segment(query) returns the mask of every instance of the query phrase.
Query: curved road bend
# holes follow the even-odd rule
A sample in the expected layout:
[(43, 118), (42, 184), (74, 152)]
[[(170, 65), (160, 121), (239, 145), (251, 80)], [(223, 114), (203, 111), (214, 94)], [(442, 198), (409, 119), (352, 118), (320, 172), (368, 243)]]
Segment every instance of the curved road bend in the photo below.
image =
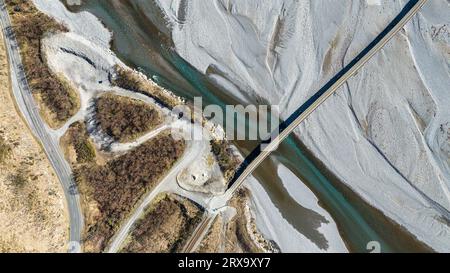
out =
[[(398, 32), (420, 9), (428, 0), (410, 0), (401, 11), (375, 39), (348, 64), (283, 122), (279, 125), (281, 126), (272, 132), (273, 140), (265, 140), (246, 157), (231, 181), (228, 189), (224, 195), (217, 197), (216, 204), (220, 204), (224, 205), (237, 189), (243, 184), (245, 180), (295, 128), (302, 122), (328, 98), (334, 93), (353, 75)], [(205, 217), (194, 232), (190, 239), (186, 244), (184, 250), (186, 252), (192, 252), (201, 241), (206, 233), (205, 228), (209, 227), (209, 223), (216, 217), (215, 213)], [(261, 145), (265, 145), (264, 150)]]
[[(130, 232), (134, 224), (140, 217), (144, 215), (146, 209), (158, 194), (164, 192), (177, 193), (183, 196), (179, 191), (180, 189), (176, 181), (178, 173), (192, 163), (195, 159), (199, 157), (199, 153), (204, 149), (204, 142), (200, 141), (191, 141), (186, 149), (182, 157), (175, 164), (155, 188), (146, 195), (135, 210), (131, 214), (129, 218), (124, 221), (119, 229), (111, 240), (106, 252), (111, 253), (115, 253), (119, 251), (123, 243)], [(191, 196), (185, 196), (187, 197), (195, 202), (194, 198)], [(203, 206), (200, 202), (196, 202)]]
[[(377, 37), (348, 64), (284, 121), (280, 125), (277, 129), (272, 132), (273, 140), (265, 140), (246, 157), (231, 181), (226, 195), (230, 196), (261, 163), (265, 158), (269, 156), (288, 135), (329, 97), (334, 93), (370, 59), (376, 53), (399, 31), (403, 28), (403, 27), (420, 9), (425, 4), (427, 0), (410, 0), (401, 11)], [(266, 146), (262, 150), (262, 145)]]
[(68, 206), (70, 221), (70, 235), (69, 252), (81, 252), (80, 244), (83, 225), (83, 218), (80, 206), (79, 196), (73, 178), (71, 169), (69, 165), (66, 161), (59, 147), (58, 139), (50, 134), (46, 129), (46, 126), (40, 116), (39, 111), (35, 103), (24, 72), (17, 42), (15, 38), (8, 13), (4, 1), (0, 0), (0, 23), (5, 39), (5, 43), (7, 48), (11, 74), (12, 90), (17, 104), (25, 119), (33, 133), (41, 142), (47, 155), (60, 181), (64, 191)]

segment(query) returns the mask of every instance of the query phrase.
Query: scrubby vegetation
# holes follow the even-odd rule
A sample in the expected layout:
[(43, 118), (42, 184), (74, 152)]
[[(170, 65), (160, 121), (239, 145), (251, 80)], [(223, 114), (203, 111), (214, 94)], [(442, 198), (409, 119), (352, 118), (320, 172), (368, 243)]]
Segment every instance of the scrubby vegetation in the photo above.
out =
[[(132, 70), (121, 67), (116, 64), (111, 80), (112, 84), (123, 88), (148, 95), (164, 106), (171, 108), (183, 102), (176, 97), (171, 95), (160, 87), (151, 83)], [(234, 156), (229, 146), (229, 143), (225, 140), (212, 140), (211, 142), (212, 150), (224, 175), (225, 178), (228, 182), (233, 177), (239, 164), (239, 160)], [(200, 122), (204, 125), (205, 120), (202, 117)]]
[(11, 186), (15, 189), (18, 190), (23, 189), (27, 183), (28, 179), (28, 172), (24, 171), (26, 172), (21, 171), (10, 175), (9, 177), (8, 175), (9, 185)]
[(2, 136), (0, 136), (0, 164), (4, 162), (8, 157), (10, 154), (12, 150), (11, 146), (7, 143), (6, 142)]
[(20, 0), (7, 0), (6, 4), (12, 20), (15, 35), (19, 45), (25, 74), (31, 89), (38, 99), (42, 101), (45, 106), (47, 111), (43, 110), (42, 112), (49, 112), (48, 116), (44, 116), (52, 127), (55, 127), (68, 119), (75, 113), (79, 103), (76, 93), (68, 84), (57, 75), (51, 72), (46, 63), (45, 57), (41, 50), (41, 40), (46, 33), (64, 32), (68, 30), (62, 25), (58, 23), (48, 16), (42, 13), (35, 8), (32, 1)]
[(222, 233), (223, 233), (223, 227), (224, 225), (222, 216), (219, 214), (215, 219), (207, 233), (200, 243), (199, 248), (195, 251), (198, 253), (216, 253), (221, 252), (221, 246), (223, 245), (224, 237)]
[(245, 215), (245, 202), (248, 202), (249, 194), (248, 190), (244, 188), (243, 190), (242, 188), (238, 190), (230, 201), (230, 206), (235, 207), (237, 213), (233, 220), (227, 223), (226, 232), (226, 238), (229, 238), (225, 248), (227, 252), (233, 252), (237, 250), (240, 250), (244, 252), (261, 252), (261, 249), (258, 248), (253, 241), (250, 236), (247, 227), (247, 218)]
[(228, 205), (236, 209), (236, 213), (231, 220), (225, 221), (221, 214), (218, 215), (198, 247), (197, 252), (201, 253), (205, 253), (221, 251), (228, 253), (239, 253), (243, 252), (247, 253), (266, 252), (279, 252), (279, 247), (272, 241), (264, 238), (257, 228), (253, 218), (248, 209), (247, 205), (250, 200), (250, 193), (248, 189), (244, 188), (240, 188), (230, 200)]
[(75, 170), (75, 177), (81, 191), (86, 196), (95, 203), (99, 213), (92, 223), (87, 223), (87, 230), (85, 246), (85, 250), (97, 252), (103, 250), (119, 225), (135, 206), (146, 192), (153, 189), (158, 183), (159, 179), (168, 171), (182, 154), (185, 147), (184, 141), (175, 141), (167, 130), (159, 135), (125, 154), (112, 159), (103, 166), (91, 164), (81, 166)]
[(157, 85), (152, 83), (135, 72), (133, 70), (124, 68), (117, 65), (116, 64), (114, 74), (111, 79), (112, 84), (122, 88), (147, 95), (151, 97), (156, 101), (162, 105), (170, 109), (182, 103), (182, 100), (166, 91)]
[(230, 147), (228, 142), (224, 140), (211, 140), (210, 143), (212, 152), (214, 155), (223, 173), (226, 180), (229, 181), (234, 175), (236, 171), (239, 164), (239, 160), (233, 153)]
[(114, 95), (104, 95), (97, 99), (96, 105), (97, 111), (96, 116), (99, 122), (101, 129), (116, 140), (123, 142), (131, 141), (132, 140), (160, 124), (162, 120), (158, 111), (151, 106), (138, 100)]
[(124, 252), (143, 253), (162, 253), (177, 252), (181, 251), (185, 243), (197, 225), (200, 221), (203, 214), (203, 209), (197, 204), (187, 199), (171, 194), (162, 194), (147, 210), (143, 218), (136, 223), (134, 229), (131, 234), (127, 244), (122, 251)]
[(95, 149), (92, 144), (89, 141), (85, 140), (83, 141), (77, 141), (75, 144), (75, 149), (77, 153), (77, 161), (81, 163), (83, 163), (92, 162), (95, 158)]
[(67, 243), (69, 239), (69, 222), (67, 210), (67, 206), (62, 206), (65, 202), (64, 193), (55, 173), (42, 148), (26, 124), (14, 102), (14, 98), (10, 92), (9, 69), (3, 35), (0, 34), (0, 156), (4, 159), (0, 164), (0, 252), (48, 253), (67, 252)]
[(230, 222), (226, 223), (225, 232), (225, 238), (227, 238), (224, 245), (224, 251), (228, 253), (243, 252), (247, 252), (252, 253), (268, 251), (273, 252), (279, 252), (279, 248), (275, 242), (267, 240), (259, 233), (252, 217), (246, 209), (247, 203), (249, 202), (250, 194), (249, 190), (246, 188), (240, 188), (230, 200), (229, 205), (236, 209), (236, 214)]
[[(68, 130), (62, 140), (64, 149), (66, 152), (66, 156), (71, 163), (76, 163), (81, 164), (94, 162), (96, 155), (96, 150), (87, 133), (86, 127), (83, 122), (76, 122), (70, 126)], [(67, 149), (70, 147), (64, 147), (65, 146), (70, 146), (74, 149), (76, 156), (76, 162), (72, 162), (68, 154)]]

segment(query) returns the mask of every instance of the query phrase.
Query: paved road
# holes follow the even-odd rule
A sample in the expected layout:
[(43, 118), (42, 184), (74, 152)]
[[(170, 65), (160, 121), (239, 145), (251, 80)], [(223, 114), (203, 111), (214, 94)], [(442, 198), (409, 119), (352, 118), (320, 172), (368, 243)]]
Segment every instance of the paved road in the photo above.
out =
[(147, 207), (158, 194), (164, 192), (172, 192), (188, 198), (205, 207), (206, 205), (201, 199), (200, 195), (198, 196), (194, 193), (185, 191), (178, 186), (176, 178), (179, 172), (185, 168), (199, 157), (205, 147), (205, 141), (193, 141), (188, 143), (189, 145), (183, 155), (171, 169), (169, 172), (154, 189), (145, 196), (142, 201), (120, 228), (113, 238), (107, 250), (108, 253), (114, 253), (118, 251), (123, 243), (135, 222), (141, 217), (142, 217)]
[(199, 245), (214, 221), (218, 215), (218, 213), (217, 212), (211, 213), (207, 212), (207, 213), (192, 234), (188, 241), (183, 248), (182, 253), (190, 253), (196, 250)]
[(47, 127), (41, 118), (30, 89), (28, 85), (21, 61), (18, 45), (11, 27), (11, 22), (4, 3), (4, 0), (0, 0), (0, 20), (2, 31), (5, 37), (5, 41), (11, 68), (11, 72), (12, 90), (17, 104), (22, 114), (33, 133), (42, 144), (46, 154), (50, 161), (60, 181), (64, 191), (68, 206), (70, 221), (70, 235), (69, 252), (77, 252), (81, 251), (80, 245), (81, 233), (83, 226), (83, 218), (80, 206), (79, 197), (73, 178), (71, 169), (69, 165), (66, 161), (59, 147), (58, 139), (52, 135), (47, 131)]
[[(228, 189), (224, 195), (217, 197), (218, 204), (224, 204), (243, 183), (246, 179), (278, 146), (289, 134), (327, 99), (334, 93), (370, 59), (376, 53), (383, 48), (383, 47), (420, 9), (425, 4), (427, 0), (412, 0), (407, 3), (403, 9), (385, 29), (360, 53), (346, 66), (302, 105), (284, 122), (274, 131), (272, 141), (268, 140), (264, 141), (245, 158), (238, 171), (232, 180)], [(189, 252), (193, 251), (200, 243), (216, 214), (209, 214), (201, 222), (185, 246), (184, 251)]]
[[(302, 122), (319, 106), (334, 93), (352, 76), (376, 53), (399, 31), (400, 31), (407, 22), (417, 13), (427, 0), (410, 0), (403, 9), (385, 29), (361, 52), (347, 65), (302, 105), (272, 133), (273, 140), (263, 141), (261, 145), (256, 148), (247, 156), (234, 177), (231, 182), (228, 191), (232, 193), (237, 190), (249, 175), (262, 163), (264, 159), (268, 157), (272, 151), (276, 149), (281, 142)], [(264, 149), (261, 147), (264, 143)]]
[[(13, 92), (19, 107), (28, 124), (33, 132), (43, 144), (44, 149), (60, 180), (66, 196), (69, 209), (70, 221), (70, 240), (74, 242), (80, 242), (83, 220), (79, 203), (79, 198), (72, 177), (71, 169), (60, 151), (57, 139), (47, 132), (47, 128), (40, 117), (29, 88), (23, 70), (16, 40), (12, 34), (9, 17), (4, 7), (4, 1), (0, 0), (0, 19), (8, 50), (12, 74), (17, 76), (12, 77), (13, 87)], [(270, 142), (268, 142), (264, 150), (260, 146), (247, 157), (231, 183), (226, 195), (230, 196), (274, 149), (303, 121), (321, 104), (330, 96), (346, 81), (353, 75), (403, 27), (410, 18), (422, 7), (426, 0), (411, 0), (402, 11), (374, 41), (324, 86), (290, 116), (285, 122), (281, 124), (276, 137)], [(207, 217), (197, 229), (185, 249), (190, 252), (201, 240), (214, 217)], [(127, 232), (121, 232), (118, 241), (122, 241)], [(134, 222), (133, 216), (130, 222)], [(129, 227), (123, 229), (128, 231)], [(134, 214), (139, 215), (143, 212)]]

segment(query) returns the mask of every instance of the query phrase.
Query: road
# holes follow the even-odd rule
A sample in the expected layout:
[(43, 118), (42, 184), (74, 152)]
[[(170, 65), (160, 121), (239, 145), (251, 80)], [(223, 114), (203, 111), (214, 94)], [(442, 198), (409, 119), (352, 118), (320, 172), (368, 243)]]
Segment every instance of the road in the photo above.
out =
[(410, 0), (402, 10), (384, 30), (363, 50), (347, 65), (311, 97), (290, 116), (273, 132), (271, 141), (264, 141), (245, 158), (231, 182), (228, 191), (230, 191), (229, 197), (240, 187), (245, 180), (278, 146), (285, 138), (329, 97), (334, 93), (352, 76), (380, 50), (384, 47), (384, 46), (396, 33), (400, 31), (403, 27), (420, 9), (425, 4), (427, 0)]
[[(347, 65), (302, 105), (272, 133), (272, 140), (265, 140), (246, 157), (232, 180), (228, 189), (225, 194), (216, 198), (215, 203), (223, 205), (244, 182), (249, 175), (275, 150), (284, 139), (328, 98), (334, 93), (352, 76), (380, 50), (381, 50), (390, 39), (403, 28), (406, 23), (414, 16), (428, 0), (410, 0), (402, 10), (380, 34), (363, 50)], [(201, 222), (185, 246), (184, 251), (189, 252), (193, 251), (201, 241), (215, 216), (215, 214), (209, 214)]]
[[(63, 187), (67, 201), (70, 219), (70, 246), (72, 246), (71, 252), (81, 252), (81, 246), (80, 242), (83, 225), (83, 219), (80, 206), (79, 196), (76, 190), (76, 186), (73, 180), (70, 166), (66, 161), (59, 147), (59, 138), (67, 128), (69, 123), (64, 125), (62, 129), (54, 130), (50, 129), (43, 121), (40, 116), (39, 111), (35, 103), (23, 70), (18, 45), (12, 31), (10, 19), (4, 5), (4, 1), (0, 0), (0, 22), (4, 33), (8, 51), (9, 61), (11, 65), (11, 70), (13, 85), (13, 92), (18, 106), (28, 125), (33, 133), (42, 144), (47, 155)], [(158, 194), (165, 191), (173, 192), (190, 199), (205, 207), (207, 206), (202, 195), (182, 190), (177, 184), (176, 177), (179, 172), (198, 158), (208, 142), (198, 141), (191, 141), (183, 156), (156, 188), (144, 197), (143, 200), (130, 216), (114, 237), (111, 244), (108, 249), (108, 252), (116, 252), (129, 232), (133, 224), (143, 213), (148, 205), (154, 198)], [(160, 132), (171, 126), (165, 125), (145, 135), (133, 143), (129, 143), (120, 145), (113, 145), (113, 151), (125, 151), (155, 136)], [(115, 91), (120, 95), (142, 100), (148, 103), (154, 104), (148, 98), (137, 94)], [(72, 119), (77, 120), (81, 118), (81, 115)]]
[(188, 241), (183, 248), (182, 253), (190, 253), (197, 249), (197, 248), (206, 234), (209, 229), (216, 218), (218, 214), (217, 212), (213, 213), (212, 214), (208, 212), (203, 218), (202, 220), (198, 225), (191, 236)]
[[(80, 243), (83, 220), (80, 206), (79, 198), (69, 165), (65, 160), (59, 147), (58, 139), (47, 131), (47, 127), (40, 117), (39, 112), (34, 101), (23, 70), (16, 40), (12, 34), (10, 20), (4, 5), (4, 1), (0, 0), (0, 20), (6, 43), (12, 75), (13, 92), (18, 106), (32, 131), (42, 143), (45, 151), (63, 187), (67, 201), (70, 219), (70, 240), (75, 247), (72, 251), (81, 250), (76, 243)], [(225, 196), (232, 196), (245, 180), (296, 127), (302, 122), (328, 98), (334, 93), (352, 76), (376, 53), (414, 16), (427, 0), (411, 0), (394, 20), (356, 57), (326, 84), (292, 114), (286, 121), (282, 123), (271, 141), (266, 141), (264, 150), (260, 145), (246, 158), (230, 184)], [(142, 213), (146, 206), (163, 187), (159, 188), (147, 196), (123, 228), (119, 231), (109, 250), (117, 250), (132, 225)], [(202, 239), (216, 214), (208, 214), (197, 228), (185, 247), (185, 251), (192, 251)], [(178, 168), (174, 168), (169, 174), (167, 179), (171, 178)]]
[(69, 165), (66, 161), (60, 149), (58, 139), (47, 131), (47, 127), (41, 118), (28, 84), (22, 64), (18, 45), (11, 27), (11, 22), (5, 5), (4, 0), (0, 0), (0, 22), (6, 45), (11, 72), (12, 91), (19, 109), (35, 137), (41, 142), (45, 152), (57, 175), (63, 188), (67, 202), (68, 210), (70, 219), (69, 246), (69, 252), (81, 252), (80, 244), (83, 225), (83, 218), (81, 210), (79, 196), (73, 178), (71, 169)]
[(188, 198), (205, 207), (207, 206), (202, 200), (202, 196), (194, 193), (186, 191), (180, 188), (177, 183), (176, 178), (179, 172), (185, 168), (200, 156), (207, 143), (203, 141), (192, 141), (187, 143), (189, 145), (183, 155), (156, 187), (143, 198), (144, 199), (120, 228), (113, 238), (107, 250), (108, 253), (114, 253), (118, 251), (131, 229), (133, 225), (144, 213), (146, 208), (159, 193), (166, 192), (170, 192), (178, 194), (184, 197)]

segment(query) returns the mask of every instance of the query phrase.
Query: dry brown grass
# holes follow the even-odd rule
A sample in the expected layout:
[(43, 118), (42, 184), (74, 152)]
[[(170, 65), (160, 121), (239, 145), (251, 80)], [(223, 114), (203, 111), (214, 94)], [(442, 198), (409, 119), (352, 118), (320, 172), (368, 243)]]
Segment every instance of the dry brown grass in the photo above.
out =
[(68, 230), (69, 224), (63, 191), (53, 170), (40, 145), (36, 141), (17, 111), (11, 93), (6, 54), (3, 39), (0, 33), (0, 137), (7, 150), (7, 154), (0, 163), (0, 252), (66, 252), (66, 243), (68, 239)]
[(201, 253), (217, 253), (221, 251), (221, 247), (225, 239), (223, 233), (223, 218), (219, 215), (218, 215), (212, 224), (208, 232), (203, 239), (200, 244), (196, 252)]
[(240, 252), (250, 253), (261, 252), (262, 250), (254, 243), (249, 234), (249, 230), (247, 228), (247, 222), (248, 220), (245, 214), (245, 210), (246, 202), (248, 202), (250, 192), (245, 188), (240, 188), (235, 194), (228, 204), (236, 209), (236, 215), (231, 221), (226, 224), (225, 233), (225, 237), (226, 239), (224, 247), (224, 251), (229, 253)]
[(18, 0), (7, 0), (6, 3), (13, 25), (15, 35), (19, 45), (24, 69), (28, 82), (33, 93), (40, 106), (43, 117), (51, 127), (58, 127), (74, 115), (79, 107), (79, 99), (76, 91), (60, 76), (53, 73), (47, 65), (44, 55), (41, 50), (41, 39), (48, 33), (54, 33), (68, 31), (65, 27), (35, 8), (32, 1)]
[(268, 251), (279, 252), (277, 245), (274, 242), (266, 240), (257, 229), (254, 219), (250, 214), (249, 209), (247, 205), (250, 200), (250, 194), (249, 190), (245, 188), (240, 188), (229, 202), (228, 205), (236, 209), (236, 213), (232, 219), (226, 219), (223, 215), (219, 214), (211, 226), (206, 235), (201, 242), (197, 252), (202, 253), (214, 253), (218, 252), (233, 253), (256, 253)]

